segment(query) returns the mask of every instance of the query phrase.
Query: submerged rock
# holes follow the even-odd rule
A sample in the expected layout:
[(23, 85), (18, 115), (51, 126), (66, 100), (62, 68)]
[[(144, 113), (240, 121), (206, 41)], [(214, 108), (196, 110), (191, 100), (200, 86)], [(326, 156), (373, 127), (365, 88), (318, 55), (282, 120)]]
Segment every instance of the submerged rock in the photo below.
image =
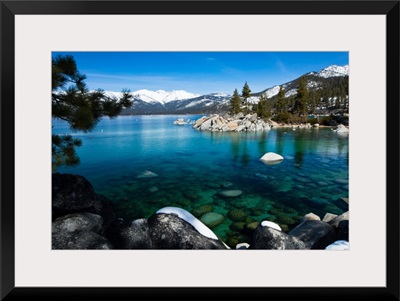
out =
[(155, 173), (148, 170), (147, 170), (145, 171), (144, 171), (137, 175), (136, 178), (151, 178), (158, 177), (158, 174)]
[(224, 216), (221, 214), (213, 212), (207, 212), (201, 216), (200, 221), (210, 228), (213, 228), (221, 224), (224, 220)]
[(228, 215), (229, 219), (235, 222), (242, 222), (246, 221), (247, 215), (248, 214), (244, 211), (240, 209), (233, 209), (229, 211), (227, 215)]
[(214, 208), (213, 204), (206, 204), (202, 205), (193, 209), (192, 212), (195, 217), (199, 217), (208, 212), (211, 212)]
[(241, 195), (242, 195), (242, 191), (240, 190), (222, 190), (224, 191), (220, 191), (218, 194), (223, 197), (229, 198), (233, 197), (237, 197)]

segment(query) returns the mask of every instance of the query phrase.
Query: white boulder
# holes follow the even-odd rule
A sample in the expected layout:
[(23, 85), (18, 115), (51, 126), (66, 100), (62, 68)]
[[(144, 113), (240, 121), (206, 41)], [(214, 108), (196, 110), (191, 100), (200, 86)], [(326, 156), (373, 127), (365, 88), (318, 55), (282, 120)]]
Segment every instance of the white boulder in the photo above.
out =
[(338, 240), (333, 243), (329, 245), (324, 249), (329, 250), (335, 250), (333, 251), (342, 250), (348, 250), (350, 249), (349, 244), (349, 242), (344, 240)]
[(279, 231), (282, 231), (281, 227), (277, 224), (273, 222), (269, 221), (262, 221), (261, 224), (261, 226), (265, 227), (269, 227), (275, 229)]
[(262, 161), (267, 164), (276, 164), (282, 162), (284, 158), (280, 155), (272, 152), (269, 152), (265, 154), (259, 159)]
[(343, 124), (339, 124), (337, 127), (337, 133), (349, 133), (349, 129), (345, 126)]

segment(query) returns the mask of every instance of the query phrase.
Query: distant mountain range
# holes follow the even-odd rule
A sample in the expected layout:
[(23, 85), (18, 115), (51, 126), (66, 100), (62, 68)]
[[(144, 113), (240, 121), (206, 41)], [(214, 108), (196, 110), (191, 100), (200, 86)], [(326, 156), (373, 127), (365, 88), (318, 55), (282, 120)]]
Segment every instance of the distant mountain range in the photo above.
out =
[[(199, 114), (222, 113), (228, 111), (231, 95), (223, 93), (213, 93), (202, 95), (192, 93), (182, 90), (176, 90), (169, 92), (163, 90), (151, 91), (145, 89), (132, 92), (134, 99), (132, 108), (123, 110), (121, 114), (126, 115), (168, 114)], [(312, 71), (303, 75), (306, 77), (308, 88), (311, 90), (322, 90), (328, 88), (332, 89), (339, 80), (348, 80), (349, 72), (349, 65), (342, 66), (332, 65), (317, 72)], [(260, 97), (263, 93), (269, 100), (274, 100), (278, 93), (281, 85), (285, 92), (285, 97), (295, 97), (300, 77), (289, 82), (271, 87), (259, 92), (255, 93), (247, 100), (251, 103), (258, 103)], [(111, 96), (120, 94), (115, 92), (105, 92)]]

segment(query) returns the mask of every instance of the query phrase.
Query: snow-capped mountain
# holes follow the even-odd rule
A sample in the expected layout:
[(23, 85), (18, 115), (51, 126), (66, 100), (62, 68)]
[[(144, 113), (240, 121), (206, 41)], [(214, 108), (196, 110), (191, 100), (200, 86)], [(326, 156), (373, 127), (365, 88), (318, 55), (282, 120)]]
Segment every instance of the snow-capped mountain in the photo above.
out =
[[(133, 108), (124, 110), (121, 114), (173, 114), (177, 113), (182, 114), (201, 114), (227, 112), (229, 109), (229, 103), (231, 95), (223, 93), (213, 93), (202, 95), (192, 93), (182, 90), (176, 90), (169, 92), (163, 90), (151, 91), (143, 89), (131, 93), (134, 98)], [(327, 85), (331, 86), (341, 79), (346, 80), (349, 74), (349, 65), (342, 66), (332, 65), (317, 72), (313, 71), (303, 75), (307, 80), (307, 85), (308, 89), (324, 89)], [(299, 77), (289, 82), (274, 86), (257, 93), (253, 93), (247, 102), (255, 104), (259, 102), (259, 97), (263, 94), (270, 100), (275, 98), (279, 92), (281, 85), (284, 90), (287, 98), (295, 96), (297, 92)], [(107, 92), (108, 95), (113, 95), (118, 96), (118, 93), (112, 92)]]
[[(158, 101), (149, 102), (147, 98), (143, 99), (139, 96), (134, 96), (133, 107), (129, 109), (124, 110), (122, 114), (172, 114), (177, 113), (184, 114), (211, 113), (227, 107), (231, 96), (224, 93), (213, 93), (205, 95), (198, 95), (192, 98), (171, 100), (166, 102)], [(181, 91), (180, 95), (197, 95), (192, 93)]]
[(316, 73), (311, 72), (310, 75), (315, 75), (323, 78), (338, 77), (348, 76), (349, 74), (349, 65), (341, 66), (334, 65), (327, 67)]
[(157, 103), (164, 104), (168, 103), (172, 101), (187, 99), (194, 98), (199, 96), (201, 95), (192, 93), (182, 90), (174, 90), (170, 92), (169, 92), (162, 90), (152, 91), (144, 89), (132, 92), (132, 94), (135, 99), (139, 99), (147, 103)]
[[(344, 77), (349, 75), (349, 65), (340, 66), (332, 65), (328, 67), (321, 70), (317, 72), (309, 72), (304, 76), (308, 77), (307, 85), (308, 89), (321, 87), (322, 83), (318, 78), (323, 78), (325, 79), (337, 77)], [(295, 95), (297, 92), (297, 79), (295, 80), (281, 85), (285, 92), (285, 97), (289, 97)], [(265, 90), (260, 93), (252, 94), (255, 95), (260, 94), (258, 95), (264, 94), (268, 99), (272, 98), (278, 94), (280, 89), (279, 85)]]

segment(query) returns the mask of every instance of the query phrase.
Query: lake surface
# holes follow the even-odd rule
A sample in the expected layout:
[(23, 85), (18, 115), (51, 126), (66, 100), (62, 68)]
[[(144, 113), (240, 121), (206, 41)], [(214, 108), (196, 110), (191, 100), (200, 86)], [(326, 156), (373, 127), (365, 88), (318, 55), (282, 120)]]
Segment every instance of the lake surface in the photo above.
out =
[[(163, 207), (174, 206), (183, 208), (200, 218), (201, 214), (209, 210), (222, 214), (225, 218), (221, 224), (212, 229), (223, 241), (248, 241), (245, 231), (237, 229), (244, 226), (227, 217), (228, 213), (235, 210), (246, 215), (244, 223), (248, 224), (254, 221), (270, 220), (280, 224), (283, 230), (289, 230), (297, 224), (305, 214), (312, 212), (323, 218), (326, 212), (340, 214), (346, 209), (338, 199), (343, 197), (347, 198), (349, 193), (348, 176), (349, 158), (348, 135), (343, 136), (327, 128), (296, 129), (286, 128), (273, 129), (263, 132), (203, 132), (192, 129), (192, 125), (174, 125), (174, 121), (179, 118), (194, 121), (202, 116), (158, 115), (154, 116), (121, 116), (115, 119), (103, 118), (92, 133), (71, 133), (66, 122), (53, 120), (53, 133), (62, 134), (69, 134), (82, 139), (84, 145), (76, 150), (81, 161), (78, 167), (60, 168), (57, 172), (78, 174), (87, 178), (92, 184), (96, 192), (105, 196), (115, 202), (118, 216), (128, 221), (140, 218), (147, 218)], [(266, 165), (260, 159), (266, 152), (276, 152), (285, 158), (280, 164)], [(239, 197), (226, 198), (218, 194), (224, 190), (239, 190), (243, 193)], [(137, 178), (141, 173), (149, 170), (159, 176), (146, 178)]]

